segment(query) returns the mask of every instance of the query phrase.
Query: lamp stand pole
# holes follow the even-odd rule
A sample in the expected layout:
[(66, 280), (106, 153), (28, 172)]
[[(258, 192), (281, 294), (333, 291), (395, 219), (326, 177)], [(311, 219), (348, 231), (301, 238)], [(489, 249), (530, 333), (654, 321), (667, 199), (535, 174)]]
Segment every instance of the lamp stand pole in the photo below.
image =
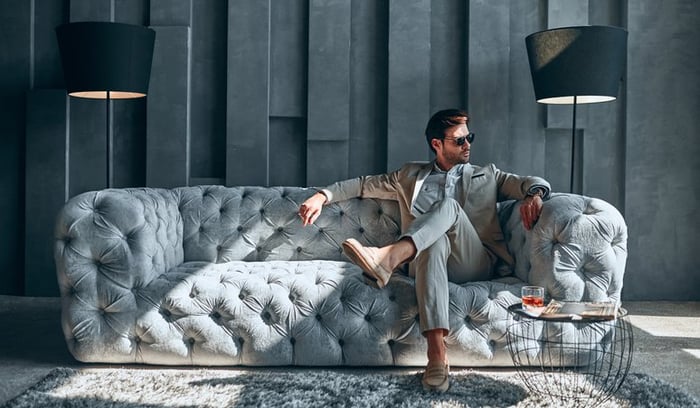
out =
[(574, 180), (575, 162), (576, 134), (576, 117), (577, 101), (577, 97), (578, 96), (574, 95), (573, 104), (573, 114), (572, 133), (571, 144), (572, 142), (571, 151), (571, 160), (570, 167), (571, 165), (570, 176), (570, 193), (574, 193)]
[(111, 106), (111, 100), (110, 91), (106, 91), (106, 182), (107, 188), (113, 188), (113, 165), (112, 161), (113, 139), (113, 128), (112, 126), (113, 118)]

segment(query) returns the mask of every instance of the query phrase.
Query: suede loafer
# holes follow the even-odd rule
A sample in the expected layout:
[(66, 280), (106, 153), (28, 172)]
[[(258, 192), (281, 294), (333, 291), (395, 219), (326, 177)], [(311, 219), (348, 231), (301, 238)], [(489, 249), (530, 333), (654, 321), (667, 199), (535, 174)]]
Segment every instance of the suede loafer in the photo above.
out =
[(422, 380), (422, 384), (425, 391), (433, 391), (444, 392), (448, 390), (449, 386), (449, 364), (445, 362), (441, 362), (429, 362), (423, 375)]
[(386, 287), (392, 275), (392, 271), (387, 270), (380, 262), (377, 254), (379, 250), (375, 247), (366, 247), (360, 244), (357, 240), (350, 238), (342, 243), (343, 252), (352, 262), (360, 267), (363, 271), (365, 276), (376, 284), (380, 288)]

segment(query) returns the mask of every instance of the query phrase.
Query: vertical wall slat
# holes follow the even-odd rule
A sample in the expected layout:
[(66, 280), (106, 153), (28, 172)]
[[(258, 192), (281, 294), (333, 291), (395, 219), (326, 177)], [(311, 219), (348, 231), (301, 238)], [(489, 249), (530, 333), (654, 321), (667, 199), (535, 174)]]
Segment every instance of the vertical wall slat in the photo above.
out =
[(95, 21), (112, 21), (112, 0), (72, 0), (69, 2), (70, 18), (70, 22)]
[(632, 278), (625, 280), (625, 293), (632, 298), (673, 299), (697, 299), (700, 286), (700, 274), (697, 270), (698, 243), (700, 239), (700, 227), (697, 214), (699, 205), (700, 146), (698, 134), (700, 127), (700, 80), (698, 73), (700, 58), (697, 39), (700, 38), (699, 6), (696, 0), (674, 0), (661, 2), (633, 1), (628, 2), (628, 93), (625, 120), (627, 125), (625, 198), (626, 204), (624, 211), (629, 229), (629, 255), (627, 269)]
[[(307, 163), (314, 164), (315, 168), (307, 169), (307, 184), (312, 185), (326, 184), (335, 181), (331, 178), (347, 178), (348, 174), (350, 118), (350, 94), (349, 89), (350, 73), (351, 3), (344, 0), (311, 0), (309, 4), (309, 35), (308, 92)], [(333, 163), (332, 169), (319, 171), (317, 164), (323, 161)], [(335, 148), (315, 148), (315, 144), (327, 145), (332, 140)], [(318, 154), (331, 155), (328, 157), (319, 157)]]
[(307, 106), (306, 98), (308, 46), (307, 42), (308, 30), (308, 1), (304, 0), (271, 1), (270, 52), (270, 115), (278, 117), (305, 117)]
[(509, 112), (510, 92), (509, 84), (510, 64), (510, 1), (506, 0), (484, 1), (470, 1), (469, 16), (469, 49), (468, 58), (469, 74), (468, 91), (469, 111), (472, 117), (469, 129), (479, 135), (472, 152), (472, 161), (479, 164), (495, 163), (499, 167), (506, 167), (508, 163), (508, 151), (506, 147), (510, 124)]
[(429, 149), (422, 134), (430, 114), (430, 42), (431, 0), (389, 0), (389, 47), (388, 78), (388, 131), (387, 154), (387, 170), (392, 171), (408, 161), (428, 159)]
[(504, 146), (508, 146), (506, 162), (507, 170), (517, 174), (545, 176), (545, 163), (549, 161), (545, 153), (545, 133), (543, 127), (544, 107), (536, 102), (529, 66), (525, 42), (526, 35), (545, 29), (545, 12), (539, 0), (520, 0), (511, 3), (510, 18), (510, 80), (509, 103), (510, 121), (508, 134), (498, 137), (504, 141)]
[(148, 108), (146, 162), (146, 185), (152, 187), (172, 187), (188, 185), (190, 177), (190, 109), (191, 100), (190, 93), (191, 86), (190, 71), (191, 49), (190, 28), (181, 26), (165, 26), (161, 27), (152, 27), (156, 32), (152, 71), (159, 74), (151, 76), (147, 100)]
[(226, 149), (226, 185), (250, 184), (268, 186), (269, 182), (269, 90), (270, 0), (246, 0), (229, 3), (228, 16), (228, 59)]
[(306, 176), (306, 121), (302, 118), (270, 117), (270, 145), (274, 147), (270, 151), (270, 185), (275, 186), (299, 186), (304, 185)]
[[(197, 0), (192, 2), (191, 41), (191, 75), (193, 79), (191, 86), (191, 132), (193, 136), (190, 141), (191, 151), (191, 177), (204, 178), (209, 177), (224, 178), (226, 167), (227, 78), (231, 73), (226, 71), (231, 68), (227, 63), (228, 46), (227, 41), (229, 31), (236, 28), (228, 24), (229, 8), (243, 9), (244, 2), (235, 1), (229, 2), (218, 0)], [(258, 22), (263, 25), (267, 23), (267, 18)]]
[(388, 21), (388, 0), (379, 0), (375, 1), (352, 1), (350, 72), (350, 135), (348, 173), (348, 177), (385, 172), (386, 150), (387, 81), (388, 65), (388, 33), (386, 29)]
[(56, 215), (67, 199), (66, 173), (67, 147), (67, 119), (68, 97), (65, 90), (37, 90), (28, 92), (27, 99), (26, 144), (25, 195), (25, 235), (24, 248), (25, 270), (25, 295), (34, 296), (54, 296), (58, 291), (53, 260), (54, 228)]
[(166, 26), (170, 25), (175, 26), (189, 26), (192, 21), (192, 0), (150, 0), (150, 26)]
[(432, 2), (431, 19), (431, 43), (430, 50), (431, 54), (430, 81), (430, 113), (441, 109), (454, 108), (466, 109), (466, 103), (467, 89), (466, 85), (467, 61), (467, 36), (468, 32), (467, 17), (467, 4), (462, 0), (444, 0)]
[(0, 136), (2, 140), (0, 151), (0, 187), (2, 191), (0, 198), (0, 224), (2, 228), (0, 236), (0, 263), (3, 267), (0, 271), (0, 294), (22, 294), (23, 281), (21, 273), (23, 268), (22, 248), (24, 207), (22, 200), (24, 195), (23, 174), (23, 161), (26, 108), (25, 97), (31, 83), (30, 74), (32, 53), (30, 47), (32, 18), (30, 2), (24, 0), (0, 1), (0, 37), (3, 41), (0, 53), (0, 92), (3, 102), (0, 112)]

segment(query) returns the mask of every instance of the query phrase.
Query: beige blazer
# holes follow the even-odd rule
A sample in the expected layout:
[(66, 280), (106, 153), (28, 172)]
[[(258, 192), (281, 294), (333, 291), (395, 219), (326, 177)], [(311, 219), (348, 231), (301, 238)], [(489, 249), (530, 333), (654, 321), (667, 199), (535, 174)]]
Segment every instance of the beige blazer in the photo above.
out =
[[(514, 262), (505, 243), (497, 215), (497, 202), (512, 199), (521, 200), (538, 188), (545, 190), (544, 198), (548, 198), (550, 186), (547, 181), (539, 177), (521, 176), (501, 171), (492, 164), (482, 167), (465, 164), (461, 180), (463, 196), (458, 199), (462, 207), (478, 233), (483, 245), (507, 264), (512, 266)], [(359, 197), (387, 199), (398, 201), (401, 215), (401, 229), (404, 233), (415, 219), (412, 208), (424, 181), (434, 166), (434, 162), (410, 162), (393, 172), (384, 174), (365, 176), (337, 182), (321, 190), (328, 198), (329, 203)]]

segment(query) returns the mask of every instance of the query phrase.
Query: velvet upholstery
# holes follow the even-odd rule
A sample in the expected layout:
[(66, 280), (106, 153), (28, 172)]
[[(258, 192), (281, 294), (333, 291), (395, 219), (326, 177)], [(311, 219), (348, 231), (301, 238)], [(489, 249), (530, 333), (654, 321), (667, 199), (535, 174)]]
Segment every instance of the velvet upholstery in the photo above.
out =
[[(345, 259), (339, 246), (344, 239), (353, 237), (368, 245), (384, 245), (398, 236), (400, 222), (396, 202), (370, 199), (352, 199), (327, 206), (314, 225), (303, 227), (297, 214), (298, 206), (316, 190), (294, 187), (239, 187), (201, 186), (170, 189), (113, 189), (84, 193), (69, 200), (58, 215), (55, 236), (55, 259), (62, 300), (62, 325), (69, 351), (82, 362), (182, 365), (301, 365), (410, 366), (426, 364), (426, 343), (419, 330), (413, 279), (397, 273), (383, 291), (364, 284), (360, 269)], [(627, 230), (620, 212), (602, 200), (570, 194), (555, 194), (544, 205), (542, 216), (531, 232), (523, 229), (516, 202), (501, 203), (498, 214), (511, 252), (517, 261), (514, 270), (500, 269), (494, 280), (450, 286), (450, 333), (447, 339), (449, 361), (456, 366), (512, 366), (504, 335), (510, 318), (505, 307), (519, 300), (520, 287), (527, 283), (544, 286), (550, 297), (568, 300), (620, 300), (626, 257)], [(542, 333), (541, 342), (568, 331), (563, 325), (560, 333)], [(600, 333), (574, 333), (589, 338)]]

